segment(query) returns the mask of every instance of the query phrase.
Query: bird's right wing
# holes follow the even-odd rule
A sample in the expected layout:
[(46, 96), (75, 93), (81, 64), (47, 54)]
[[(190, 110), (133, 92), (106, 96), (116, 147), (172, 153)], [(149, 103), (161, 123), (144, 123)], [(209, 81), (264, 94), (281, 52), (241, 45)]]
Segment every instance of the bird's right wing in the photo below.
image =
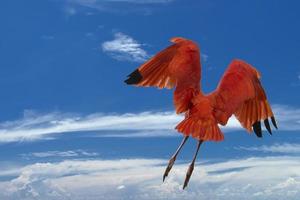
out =
[(259, 80), (260, 76), (259, 72), (253, 67), (249, 64), (243, 61), (239, 60), (234, 60), (229, 66), (225, 73), (216, 90), (212, 94), (215, 100), (215, 107), (214, 114), (219, 123), (224, 125), (232, 114), (234, 114), (244, 128), (251, 132), (253, 129), (258, 137), (262, 137), (261, 124), (262, 119), (267, 129), (271, 134), (271, 130), (268, 119), (270, 117), (273, 124), (277, 129), (277, 126), (275, 120), (271, 107), (268, 102), (265, 92)]
[(166, 88), (170, 89), (176, 86), (180, 82), (189, 82), (191, 85), (196, 87), (199, 86), (200, 76), (200, 70), (199, 49), (195, 43), (189, 40), (183, 38), (175, 37), (170, 40), (175, 44), (173, 44), (160, 52), (147, 61), (130, 74), (128, 75), (128, 79), (124, 82), (130, 85), (142, 86), (147, 87), (151, 86), (161, 88)]
[(174, 94), (174, 102), (177, 114), (187, 111), (191, 100), (200, 90), (200, 56), (197, 44), (189, 40), (182, 38), (176, 37), (171, 39), (172, 45), (161, 51), (130, 74), (125, 82), (130, 85), (146, 87), (151, 87), (166, 88), (170, 89), (176, 86), (176, 90)]

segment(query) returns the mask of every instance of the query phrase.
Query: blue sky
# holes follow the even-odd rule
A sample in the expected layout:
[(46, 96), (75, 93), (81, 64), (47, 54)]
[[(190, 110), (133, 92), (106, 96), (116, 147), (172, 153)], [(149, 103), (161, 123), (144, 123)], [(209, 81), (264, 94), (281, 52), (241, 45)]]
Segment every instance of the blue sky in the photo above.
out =
[[(255, 0), (251, 1), (133, 0), (43, 0), (17, 1), (0, 1), (0, 92), (0, 195), (1, 199), (195, 199), (201, 197), (208, 199), (282, 199), (286, 195), (291, 199), (300, 199), (300, 137), (297, 133), (300, 129), (300, 46), (299, 1)], [(185, 192), (181, 189), (186, 170), (194, 152), (196, 142), (191, 140), (185, 147), (166, 183), (161, 181), (165, 165), (182, 138), (172, 129), (183, 117), (174, 115), (171, 90), (158, 90), (154, 88), (139, 88), (126, 86), (123, 82), (127, 75), (147, 59), (170, 44), (169, 39), (175, 36), (182, 36), (196, 41), (200, 45), (202, 61), (202, 87), (205, 92), (213, 91), (230, 61), (235, 58), (243, 59), (255, 66), (262, 74), (262, 82), (278, 121), (279, 128), (272, 137), (265, 133), (263, 139), (258, 139), (253, 135), (247, 135), (235, 119), (231, 119), (227, 128), (223, 128), (226, 140), (221, 143), (205, 143), (202, 147), (194, 173), (189, 186)]]

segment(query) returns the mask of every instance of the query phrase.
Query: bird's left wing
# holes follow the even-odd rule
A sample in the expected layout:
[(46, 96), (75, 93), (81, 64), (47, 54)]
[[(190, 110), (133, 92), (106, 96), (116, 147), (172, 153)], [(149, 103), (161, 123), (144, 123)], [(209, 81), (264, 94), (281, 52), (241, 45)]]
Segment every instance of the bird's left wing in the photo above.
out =
[(258, 137), (262, 137), (261, 125), (261, 121), (263, 120), (266, 128), (271, 134), (271, 130), (268, 118), (271, 118), (273, 125), (277, 128), (276, 122), (270, 105), (269, 104), (264, 90), (259, 80), (260, 76), (259, 72), (253, 67), (249, 64), (241, 60), (234, 60), (229, 66), (218, 86), (216, 90), (210, 95), (214, 97), (214, 113), (215, 117), (220, 124), (225, 125), (229, 117), (234, 114), (244, 128), (251, 132), (253, 129)]

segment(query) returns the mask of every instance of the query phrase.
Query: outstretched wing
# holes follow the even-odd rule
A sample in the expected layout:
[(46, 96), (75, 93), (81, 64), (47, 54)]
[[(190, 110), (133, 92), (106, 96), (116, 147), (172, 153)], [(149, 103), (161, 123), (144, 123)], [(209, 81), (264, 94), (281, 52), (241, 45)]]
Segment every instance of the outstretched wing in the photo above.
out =
[(199, 88), (200, 74), (200, 68), (199, 49), (197, 45), (193, 42), (189, 40), (182, 38), (177, 37), (170, 39), (174, 44), (168, 47), (157, 54), (150, 59), (129, 75), (127, 80), (124, 81), (128, 84), (132, 84), (138, 86), (142, 86), (147, 87), (152, 86), (160, 88), (168, 88), (170, 89), (181, 83), (188, 83), (193, 86)]
[(191, 99), (195, 94), (199, 92), (200, 88), (200, 58), (199, 49), (196, 43), (189, 40), (183, 38), (175, 37), (170, 40), (175, 44), (173, 44), (160, 52), (143, 64), (132, 73), (128, 75), (128, 79), (124, 82), (130, 85), (142, 86), (147, 87), (151, 86), (161, 88), (166, 88), (170, 89), (176, 86), (176, 90), (174, 96), (174, 101), (177, 113), (185, 112), (188, 108), (188, 105)]
[(264, 90), (259, 80), (260, 76), (259, 72), (253, 67), (249, 64), (243, 61), (239, 60), (234, 60), (229, 66), (218, 86), (216, 90), (212, 94), (215, 100), (214, 110), (214, 114), (219, 124), (225, 125), (229, 117), (234, 114), (244, 128), (251, 132), (253, 129), (258, 137), (262, 137), (261, 124), (262, 119), (267, 129), (271, 135), (271, 130), (268, 118), (271, 118), (273, 125), (277, 128), (276, 122), (271, 108), (269, 104)]

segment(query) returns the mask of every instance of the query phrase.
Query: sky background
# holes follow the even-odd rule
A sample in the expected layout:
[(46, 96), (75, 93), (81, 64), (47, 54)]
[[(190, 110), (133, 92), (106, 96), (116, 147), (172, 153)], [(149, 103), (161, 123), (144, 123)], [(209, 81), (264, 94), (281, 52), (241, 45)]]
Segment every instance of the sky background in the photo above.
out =
[[(190, 0), (31, 0), (25, 1), (9, 0), (0, 2), (0, 147), (0, 199), (8, 200), (27, 199), (96, 199), (284, 199), (300, 199), (300, 91), (300, 17), (298, 1), (260, 0), (230, 1)], [(227, 127), (222, 129), (226, 139), (221, 143), (207, 142), (201, 148), (195, 169), (188, 188), (183, 191), (182, 186), (187, 168), (196, 148), (196, 140), (188, 141), (172, 170), (166, 182), (162, 184), (162, 176), (168, 160), (181, 140), (181, 136), (173, 129), (183, 116), (176, 116), (173, 110), (172, 91), (131, 87), (124, 84), (125, 77), (146, 60), (170, 44), (169, 39), (175, 36), (186, 37), (198, 43), (201, 51), (202, 77), (202, 89), (207, 93), (215, 89), (228, 64), (235, 58), (243, 59), (257, 68), (262, 74), (262, 82), (278, 122), (279, 129), (270, 136), (264, 131), (263, 138), (259, 139), (243, 130), (235, 119), (231, 119)]]

